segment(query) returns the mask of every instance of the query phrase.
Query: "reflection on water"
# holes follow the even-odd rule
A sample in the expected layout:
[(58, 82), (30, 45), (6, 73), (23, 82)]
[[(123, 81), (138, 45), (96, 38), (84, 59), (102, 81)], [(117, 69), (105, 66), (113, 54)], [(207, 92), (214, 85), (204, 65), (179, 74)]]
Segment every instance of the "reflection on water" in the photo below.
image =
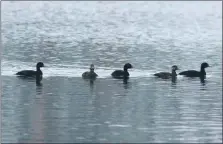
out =
[(172, 77), (171, 80), (171, 84), (172, 88), (176, 88), (177, 86), (177, 77)]
[(177, 77), (172, 77), (171, 80), (172, 80), (172, 84), (175, 85), (176, 85), (177, 79)]
[(36, 82), (37, 87), (38, 86), (41, 86), (42, 85), (41, 80), (42, 82), (42, 76), (31, 77), (21, 76), (17, 76), (17, 78), (18, 78), (24, 81), (24, 82), (27, 81), (32, 82)]
[(205, 79), (207, 78), (203, 77), (200, 77), (200, 81), (203, 86), (205, 86), (206, 80)]
[(206, 90), (207, 89), (206, 85), (207, 81), (205, 78), (200, 78), (200, 80), (201, 86), (199, 87), (201, 87), (200, 90)]
[(91, 79), (89, 80), (90, 82), (90, 86), (91, 90), (93, 90), (94, 82), (96, 79)]
[(37, 75), (36, 78), (36, 83), (39, 85), (41, 83), (42, 79), (42, 75)]
[(36, 86), (38, 87), (42, 87), (44, 85), (40, 82), (37, 82), (36, 80)]
[(36, 91), (37, 95), (42, 95), (43, 85), (43, 84), (39, 82), (37, 83), (36, 81)]
[(129, 80), (129, 78), (125, 78), (124, 80), (123, 78), (123, 84), (125, 89), (128, 89), (130, 85)]
[[(215, 90), (217, 84), (209, 82), (209, 90), (205, 91), (199, 90), (200, 84), (198, 79), (188, 80), (182, 80), (178, 83), (174, 83), (170, 80), (163, 80), (150, 78), (130, 79), (126, 81), (109, 79), (84, 80), (81, 78), (76, 78), (54, 77), (43, 80), (44, 84), (36, 85), (35, 81), (26, 81), (12, 77), (3, 77), (3, 123), (10, 123), (11, 127), (4, 125), (2, 130), (3, 134), (3, 141), (8, 142), (104, 142), (181, 142), (183, 139), (189, 142), (206, 142), (222, 140), (221, 135), (221, 96), (219, 92)], [(18, 103), (17, 107), (7, 106), (10, 102), (16, 101), (12, 98), (14, 90), (17, 94)], [(16, 134), (15, 140), (9, 138), (15, 135), (14, 130), (23, 134)], [(10, 111), (16, 111), (13, 116), (7, 115)], [(20, 85), (12, 85), (12, 83), (19, 83)], [(17, 117), (15, 122), (12, 117)]]
[(128, 84), (128, 82), (129, 78), (124, 78), (123, 80), (123, 84)]
[(90, 88), (91, 92), (93, 92), (94, 84), (96, 80), (96, 78), (87, 79), (83, 78), (84, 81), (88, 83), (89, 83)]

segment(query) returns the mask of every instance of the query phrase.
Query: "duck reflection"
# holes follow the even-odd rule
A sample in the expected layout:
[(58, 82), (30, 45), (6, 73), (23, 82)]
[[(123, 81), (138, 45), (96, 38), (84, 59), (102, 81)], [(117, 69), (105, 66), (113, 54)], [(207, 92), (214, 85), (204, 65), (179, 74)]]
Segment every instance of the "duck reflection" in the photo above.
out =
[(123, 85), (125, 89), (128, 89), (130, 85), (129, 80), (129, 78), (124, 78), (123, 81)]

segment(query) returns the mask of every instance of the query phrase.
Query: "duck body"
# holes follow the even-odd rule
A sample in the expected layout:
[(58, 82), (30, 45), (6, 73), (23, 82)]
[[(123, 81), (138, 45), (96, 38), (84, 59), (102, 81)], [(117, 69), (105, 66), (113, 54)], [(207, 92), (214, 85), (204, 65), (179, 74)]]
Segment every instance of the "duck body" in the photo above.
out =
[(85, 72), (82, 74), (82, 78), (87, 79), (93, 79), (97, 78), (98, 75), (94, 72), (94, 66), (92, 63), (90, 66), (90, 71)]
[(36, 75), (42, 75), (42, 71), (26, 70), (22, 70), (24, 71), (17, 72), (16, 75), (21, 76), (32, 77), (36, 77)]
[(153, 75), (159, 78), (167, 79), (176, 77), (177, 76), (176, 71), (176, 70), (180, 70), (179, 69), (176, 65), (172, 66), (172, 73), (168, 72), (160, 72)]
[(32, 70), (23, 70), (16, 73), (16, 75), (22, 78), (36, 78), (36, 82), (38, 83), (42, 80), (42, 76), (43, 74), (41, 70), (40, 71), (40, 67), (44, 67), (44, 64), (42, 62), (38, 62), (36, 66), (36, 71)]
[[(194, 70), (187, 70), (189, 71), (184, 71), (179, 73), (179, 75), (183, 75), (187, 77), (200, 77), (202, 75), (201, 72)], [(206, 75), (206, 73), (203, 73), (203, 75)]]
[(123, 78), (128, 78), (129, 76), (129, 72), (128, 71), (120, 70), (114, 70), (116, 71), (112, 72), (112, 74), (111, 74), (113, 78), (118, 78), (122, 79)]
[(98, 75), (94, 72), (84, 72), (82, 75), (83, 78), (90, 79), (96, 78)]
[(154, 76), (161, 78), (167, 79), (173, 76), (172, 75), (172, 74), (168, 72), (162, 72), (154, 74)]
[(129, 75), (128, 69), (133, 68), (131, 64), (130, 63), (126, 63), (123, 68), (123, 70), (116, 70), (113, 72), (111, 74), (112, 77), (118, 79), (124, 79), (129, 78), (130, 74)]
[(43, 74), (40, 68), (45, 66), (44, 65), (42, 62), (38, 62), (36, 66), (36, 71), (32, 70), (23, 70), (16, 73), (17, 76), (30, 77), (42, 77)]
[(206, 75), (205, 68), (209, 67), (208, 63), (205, 62), (201, 64), (201, 66), (200, 71), (193, 70), (189, 70), (185, 71), (179, 73), (179, 75), (183, 75), (187, 77), (205, 77)]

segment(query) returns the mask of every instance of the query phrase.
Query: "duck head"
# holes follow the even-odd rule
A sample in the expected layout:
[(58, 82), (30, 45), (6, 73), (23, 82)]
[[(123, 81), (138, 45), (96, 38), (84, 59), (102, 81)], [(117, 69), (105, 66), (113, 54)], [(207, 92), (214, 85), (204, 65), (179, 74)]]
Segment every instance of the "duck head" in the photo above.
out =
[(44, 67), (44, 66), (43, 62), (38, 62), (36, 66), (36, 67), (41, 68), (39, 67)]
[(177, 65), (173, 65), (172, 68), (173, 71), (179, 70), (178, 66)]
[(209, 67), (210, 67), (208, 63), (204, 62), (201, 64), (201, 68), (204, 68), (202, 69)]
[(124, 70), (126, 70), (134, 67), (129, 63), (126, 63), (124, 66)]
[(93, 72), (94, 72), (94, 64), (91, 64), (90, 67), (90, 71)]

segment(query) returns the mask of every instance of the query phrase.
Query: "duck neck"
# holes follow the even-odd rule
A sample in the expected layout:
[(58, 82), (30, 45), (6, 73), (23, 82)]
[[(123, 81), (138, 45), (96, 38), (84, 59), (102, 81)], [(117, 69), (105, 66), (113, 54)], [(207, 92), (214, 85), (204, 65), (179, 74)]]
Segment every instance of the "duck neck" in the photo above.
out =
[(128, 72), (128, 69), (126, 68), (124, 68), (124, 72)]
[(173, 76), (177, 76), (176, 71), (177, 70), (172, 70), (172, 74)]
[(201, 67), (201, 71), (200, 69), (201, 74), (206, 75), (205, 68)]
[(40, 67), (36, 67), (37, 72), (41, 72)]

